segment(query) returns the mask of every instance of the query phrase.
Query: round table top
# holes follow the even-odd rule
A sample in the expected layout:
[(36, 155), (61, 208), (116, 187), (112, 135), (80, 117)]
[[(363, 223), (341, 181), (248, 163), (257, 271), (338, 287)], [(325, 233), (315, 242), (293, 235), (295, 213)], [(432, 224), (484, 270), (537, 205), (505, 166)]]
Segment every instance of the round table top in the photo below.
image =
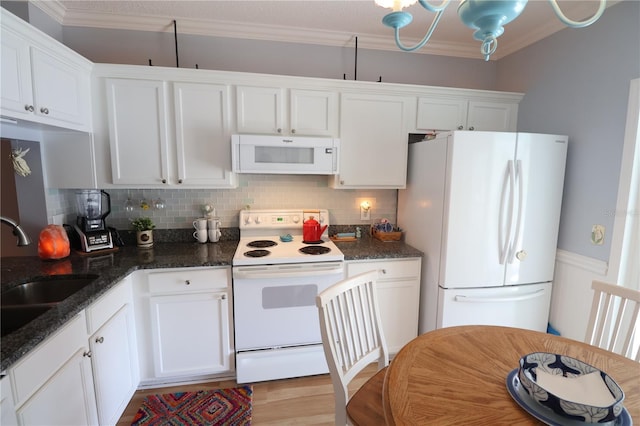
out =
[(537, 420), (514, 401), (508, 392), (506, 385), (507, 374), (518, 367), (521, 356), (534, 352), (560, 353), (583, 361), (607, 373), (618, 383), (625, 393), (624, 405), (633, 419), (640, 422), (640, 364), (620, 355), (577, 341), (549, 334), (521, 329), (493, 326), (461, 326), (439, 329), (420, 335), (402, 348), (389, 365), (384, 381), (383, 400), (386, 421), (388, 425), (459, 424), (540, 424)]

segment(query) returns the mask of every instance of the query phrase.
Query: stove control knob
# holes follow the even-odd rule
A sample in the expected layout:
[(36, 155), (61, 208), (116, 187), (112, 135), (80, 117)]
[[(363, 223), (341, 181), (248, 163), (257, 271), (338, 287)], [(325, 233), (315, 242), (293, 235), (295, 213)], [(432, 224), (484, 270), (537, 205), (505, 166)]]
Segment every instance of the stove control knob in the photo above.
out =
[(260, 224), (262, 222), (262, 218), (258, 216), (255, 219), (255, 223), (258, 224)]
[(248, 225), (251, 223), (251, 218), (248, 214), (246, 217), (245, 215), (245, 224)]
[(296, 224), (300, 222), (300, 220), (299, 216), (296, 215), (292, 217), (292, 222)]

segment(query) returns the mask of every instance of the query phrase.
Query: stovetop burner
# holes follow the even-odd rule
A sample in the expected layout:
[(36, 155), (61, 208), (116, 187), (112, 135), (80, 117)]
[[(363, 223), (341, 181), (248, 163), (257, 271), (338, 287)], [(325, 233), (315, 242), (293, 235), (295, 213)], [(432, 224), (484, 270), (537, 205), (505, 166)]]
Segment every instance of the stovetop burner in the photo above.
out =
[(331, 249), (327, 247), (323, 246), (316, 246), (312, 245), (310, 246), (306, 246), (299, 249), (299, 252), (306, 254), (313, 255), (320, 255), (325, 254), (331, 251)]
[(260, 248), (264, 248), (271, 247), (276, 245), (278, 244), (274, 241), (270, 240), (258, 240), (247, 243), (247, 246), (251, 247)]
[(316, 241), (302, 241), (303, 244), (309, 244), (311, 245), (322, 244), (326, 242), (322, 240), (318, 240)]
[(258, 257), (262, 257), (266, 256), (270, 254), (270, 251), (266, 250), (252, 250), (244, 253), (244, 255), (248, 257), (252, 257), (256, 258)]

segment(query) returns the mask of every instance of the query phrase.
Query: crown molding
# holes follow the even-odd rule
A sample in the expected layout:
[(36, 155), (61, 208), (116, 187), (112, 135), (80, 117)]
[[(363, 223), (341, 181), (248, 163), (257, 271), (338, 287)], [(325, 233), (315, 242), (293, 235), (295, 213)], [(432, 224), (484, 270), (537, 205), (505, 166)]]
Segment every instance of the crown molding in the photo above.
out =
[(37, 7), (57, 22), (62, 25), (64, 24), (64, 19), (67, 11), (64, 5), (57, 0), (29, 0), (29, 3)]

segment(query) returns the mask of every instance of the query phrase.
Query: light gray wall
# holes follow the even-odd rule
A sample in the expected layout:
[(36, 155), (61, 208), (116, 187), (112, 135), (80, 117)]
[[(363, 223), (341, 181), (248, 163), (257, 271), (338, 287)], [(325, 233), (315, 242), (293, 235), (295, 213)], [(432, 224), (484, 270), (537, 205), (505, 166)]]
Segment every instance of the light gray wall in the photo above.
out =
[(47, 34), (51, 37), (61, 42), (63, 37), (62, 29), (63, 29), (62, 25), (41, 10), (41, 9), (26, 1), (1, 1), (0, 5), (7, 10)]
[[(211, 37), (178, 34), (179, 65), (183, 68), (195, 68), (195, 64), (204, 69), (341, 79), (345, 73), (347, 79), (354, 80), (355, 50), (353, 45), (345, 48), (286, 43)], [(465, 59), (440, 56), (358, 49), (357, 80), (377, 81), (381, 75), (383, 82), (402, 83), (480, 89), (495, 89), (496, 63), (477, 59)], [(159, 33), (74, 27), (65, 27), (63, 31), (65, 44), (94, 62), (146, 65), (151, 58), (153, 65), (174, 67), (176, 63), (173, 33)]]
[[(559, 240), (559, 248), (604, 261), (609, 260), (620, 169), (630, 80), (640, 77), (640, 1), (624, 1), (607, 9), (602, 18), (590, 27), (579, 29), (565, 29), (525, 49), (499, 61), (497, 73), (498, 89), (526, 93), (519, 107), (518, 131), (566, 134), (570, 137)], [(601, 247), (590, 243), (591, 228), (596, 223), (606, 227), (605, 242)]]

